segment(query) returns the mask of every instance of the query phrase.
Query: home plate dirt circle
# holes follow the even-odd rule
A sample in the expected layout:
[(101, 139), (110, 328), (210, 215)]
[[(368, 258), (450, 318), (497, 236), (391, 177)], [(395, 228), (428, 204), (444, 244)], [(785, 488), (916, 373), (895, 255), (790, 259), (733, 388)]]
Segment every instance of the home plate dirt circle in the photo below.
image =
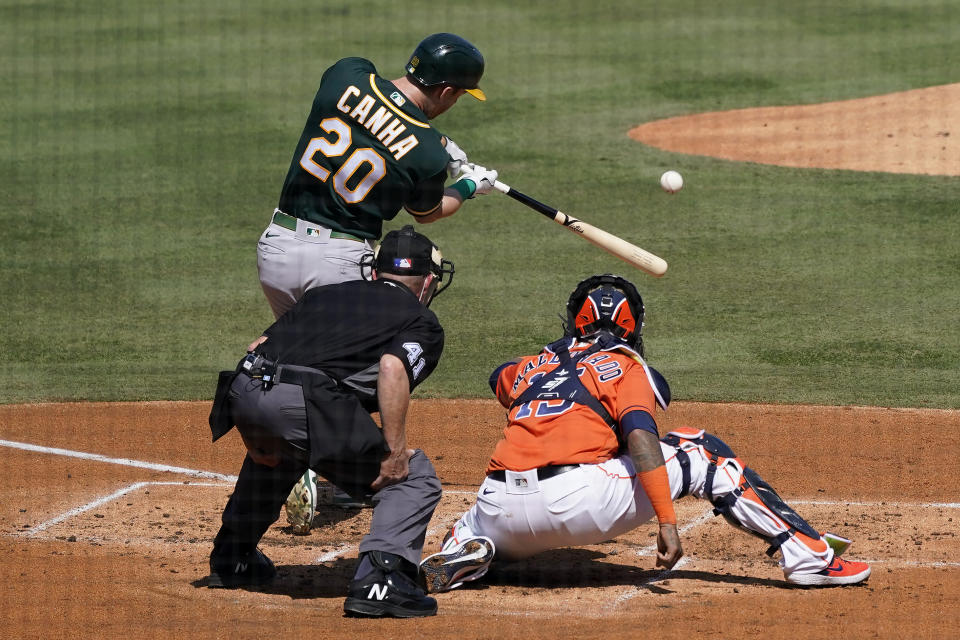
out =
[[(495, 569), (483, 581), (438, 597), (440, 612), (435, 618), (405, 621), (344, 619), (341, 606), (371, 510), (323, 509), (310, 536), (292, 536), (282, 516), (260, 546), (278, 564), (279, 579), (263, 591), (206, 589), (207, 556), (244, 450), (235, 432), (214, 445), (209, 440), (208, 403), (18, 404), (0, 407), (0, 444), (8, 467), (0, 487), (0, 546), (7, 629), (17, 637), (92, 636), (108, 638), (308, 636), (371, 638), (412, 636), (482, 638), (618, 637), (653, 628), (660, 637), (759, 635), (773, 639), (803, 637), (899, 637), (908, 627), (912, 637), (948, 637), (960, 626), (960, 542), (958, 538), (960, 479), (945, 469), (944, 435), (960, 431), (960, 412), (939, 410), (677, 403), (661, 416), (661, 429), (693, 424), (720, 435), (812, 523), (855, 540), (848, 556), (871, 563), (874, 573), (864, 587), (822, 590), (789, 588), (763, 542), (731, 528), (704, 503), (688, 497), (677, 504), (685, 558), (666, 575), (653, 569), (654, 524), (597, 545), (558, 550)], [(418, 400), (411, 406), (409, 441), (433, 458), (446, 491), (428, 532), (427, 553), (437, 548), (447, 526), (472, 503), (488, 456), (503, 427), (503, 413), (494, 401)]]

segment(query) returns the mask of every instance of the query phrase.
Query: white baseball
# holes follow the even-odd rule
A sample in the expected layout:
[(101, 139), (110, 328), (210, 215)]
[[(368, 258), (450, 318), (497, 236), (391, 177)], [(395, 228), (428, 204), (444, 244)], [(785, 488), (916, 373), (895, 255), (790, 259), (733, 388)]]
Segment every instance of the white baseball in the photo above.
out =
[(677, 192), (683, 188), (683, 177), (676, 171), (670, 170), (665, 172), (664, 172), (660, 178), (660, 184), (664, 191), (672, 194)]

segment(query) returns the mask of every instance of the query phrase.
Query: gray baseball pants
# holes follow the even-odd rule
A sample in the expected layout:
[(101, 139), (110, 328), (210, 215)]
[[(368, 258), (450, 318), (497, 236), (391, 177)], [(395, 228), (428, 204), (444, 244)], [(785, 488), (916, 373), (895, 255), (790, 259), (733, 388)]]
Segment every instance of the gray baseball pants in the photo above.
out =
[[(247, 441), (268, 451), (280, 453), (280, 463), (274, 467), (255, 463), (248, 454), (244, 460), (234, 491), (223, 513), (221, 528), (214, 541), (213, 555), (241, 556), (254, 549), (264, 534), (277, 519), (290, 491), (308, 467), (309, 440), (302, 388), (298, 385), (279, 383), (265, 391), (260, 381), (241, 372), (230, 389), (230, 406), (238, 429)], [(441, 485), (433, 465), (422, 450), (417, 450), (410, 460), (408, 477), (403, 482), (383, 488), (372, 496), (374, 508), (370, 530), (359, 546), (360, 553), (377, 550), (397, 554), (417, 566), (421, 558), (427, 527), (441, 496)]]
[(303, 295), (306, 290), (320, 286), (361, 279), (360, 261), (363, 256), (374, 252), (371, 242), (350, 237), (346, 234), (338, 234), (325, 227), (300, 219), (292, 218), (276, 210), (269, 225), (261, 235), (257, 247), (259, 280), (274, 315), (278, 318), (295, 304)]

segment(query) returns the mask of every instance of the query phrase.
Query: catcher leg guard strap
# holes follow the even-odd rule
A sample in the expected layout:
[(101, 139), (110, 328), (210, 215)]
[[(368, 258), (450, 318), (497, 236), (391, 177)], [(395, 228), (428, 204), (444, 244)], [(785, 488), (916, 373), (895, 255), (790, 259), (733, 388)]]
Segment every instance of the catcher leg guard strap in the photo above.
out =
[[(766, 541), (771, 555), (779, 549), (783, 552), (784, 571), (819, 569), (831, 560), (832, 554), (827, 544), (817, 531), (787, 505), (767, 482), (740, 460), (729, 446), (716, 436), (697, 429), (682, 427), (671, 432), (660, 440), (677, 452), (675, 458), (682, 475), (681, 496), (689, 492), (713, 503), (715, 514), (724, 516), (728, 522)], [(690, 465), (684, 470), (684, 457)]]
[(779, 549), (782, 553), (781, 565), (788, 574), (799, 569), (803, 571), (820, 568), (831, 561), (834, 554), (831, 548), (815, 529), (804, 520), (783, 501), (776, 492), (751, 469), (746, 468), (737, 489), (714, 499), (715, 511), (732, 524), (764, 540), (770, 544), (767, 554), (771, 556)]
[(689, 494), (691, 481), (690, 464), (690, 457), (684, 449), (677, 448), (675, 456), (681, 470), (682, 476), (682, 485), (679, 492), (674, 499), (679, 499), (684, 497)]
[(718, 468), (725, 465), (728, 460), (736, 462), (738, 466), (742, 467), (732, 449), (719, 438), (702, 430), (693, 429), (689, 427), (682, 427), (668, 433), (668, 435), (661, 438), (661, 442), (675, 448), (677, 461), (681, 468), (683, 475), (683, 489), (677, 497), (682, 497), (688, 494), (690, 490), (690, 461), (689, 456), (683, 448), (683, 443), (690, 443), (701, 449), (709, 459), (703, 493), (711, 503), (715, 503), (713, 490), (714, 480)]
[(780, 546), (796, 531), (816, 540), (820, 538), (820, 533), (809, 524), (791, 508), (787, 505), (771, 486), (760, 477), (753, 469), (746, 467), (743, 476), (754, 491), (768, 508), (775, 512), (783, 521), (790, 525), (790, 531), (782, 533), (776, 537), (768, 551), (768, 555), (772, 556)]

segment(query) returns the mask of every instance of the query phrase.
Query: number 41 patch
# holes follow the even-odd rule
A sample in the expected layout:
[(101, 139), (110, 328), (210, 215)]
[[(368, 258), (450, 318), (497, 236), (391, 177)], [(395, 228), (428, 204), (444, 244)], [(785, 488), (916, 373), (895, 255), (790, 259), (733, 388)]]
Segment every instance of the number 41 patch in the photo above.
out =
[(417, 378), (425, 365), (425, 360), (420, 356), (423, 354), (423, 350), (420, 344), (415, 342), (407, 342), (402, 345), (405, 350), (406, 349), (408, 361), (415, 379)]

